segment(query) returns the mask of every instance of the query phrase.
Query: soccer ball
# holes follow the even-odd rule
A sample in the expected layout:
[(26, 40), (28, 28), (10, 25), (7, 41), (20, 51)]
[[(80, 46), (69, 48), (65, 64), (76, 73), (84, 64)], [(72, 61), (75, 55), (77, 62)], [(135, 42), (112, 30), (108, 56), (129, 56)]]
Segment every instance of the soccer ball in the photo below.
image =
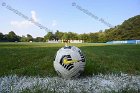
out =
[(70, 78), (77, 77), (84, 71), (85, 63), (85, 58), (80, 49), (74, 46), (65, 46), (67, 47), (63, 47), (57, 51), (56, 56), (54, 62), (54, 67), (58, 75), (64, 78)]

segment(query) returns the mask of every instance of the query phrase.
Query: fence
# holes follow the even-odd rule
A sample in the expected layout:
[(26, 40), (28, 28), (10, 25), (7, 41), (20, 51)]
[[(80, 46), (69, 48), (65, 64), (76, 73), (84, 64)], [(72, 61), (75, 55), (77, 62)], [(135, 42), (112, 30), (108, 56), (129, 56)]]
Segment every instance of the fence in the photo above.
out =
[(112, 44), (140, 44), (140, 40), (125, 40), (123, 41), (111, 41), (105, 43)]

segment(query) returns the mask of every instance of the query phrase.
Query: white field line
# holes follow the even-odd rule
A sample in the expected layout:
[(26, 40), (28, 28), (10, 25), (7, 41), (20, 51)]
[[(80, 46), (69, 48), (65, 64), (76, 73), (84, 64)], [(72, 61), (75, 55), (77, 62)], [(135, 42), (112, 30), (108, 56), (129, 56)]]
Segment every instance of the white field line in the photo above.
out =
[(80, 78), (74, 79), (64, 79), (57, 77), (47, 77), (43, 78), (37, 77), (29, 77), (23, 76), (25, 77), (19, 77), (15, 75), (14, 76), (10, 76), (0, 77), (0, 93), (18, 93), (23, 91), (27, 89), (31, 91), (31, 92), (35, 92), (37, 90), (54, 91), (60, 93), (64, 93), (73, 92), (78, 93), (83, 92), (92, 93), (96, 93), (109, 92), (113, 91), (118, 92), (118, 91), (128, 89), (126, 90), (132, 89), (138, 91), (140, 91), (140, 76), (130, 76), (126, 74), (116, 75), (111, 74), (109, 75), (94, 75), (91, 77)]

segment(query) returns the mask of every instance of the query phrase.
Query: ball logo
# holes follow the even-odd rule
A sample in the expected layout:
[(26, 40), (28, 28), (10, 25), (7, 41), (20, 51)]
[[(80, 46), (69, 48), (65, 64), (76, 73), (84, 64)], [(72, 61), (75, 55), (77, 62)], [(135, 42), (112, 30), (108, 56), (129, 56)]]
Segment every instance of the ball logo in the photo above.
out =
[(70, 70), (74, 67), (73, 63), (72, 62), (71, 63), (72, 59), (70, 55), (65, 55), (61, 58), (60, 63), (65, 69)]

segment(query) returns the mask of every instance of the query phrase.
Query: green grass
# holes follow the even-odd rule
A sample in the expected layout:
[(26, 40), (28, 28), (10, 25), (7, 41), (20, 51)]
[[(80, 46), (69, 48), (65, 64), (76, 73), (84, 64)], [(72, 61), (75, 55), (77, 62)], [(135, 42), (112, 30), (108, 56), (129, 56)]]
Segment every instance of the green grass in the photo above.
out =
[[(38, 75), (41, 76), (55, 76), (57, 75), (53, 67), (53, 62), (56, 51), (60, 48), (64, 46), (64, 44), (58, 44), (38, 43), (0, 43), (0, 76), (2, 76), (14, 74), (21, 76), (34, 76)], [(83, 75), (85, 76), (89, 76), (93, 74), (97, 74), (102, 73), (102, 74), (115, 73), (119, 73), (121, 72), (129, 74), (136, 74), (140, 75), (140, 45), (117, 45), (97, 44), (70, 44), (68, 45), (73, 45), (78, 47), (82, 50), (86, 57), (86, 66), (85, 71)]]

